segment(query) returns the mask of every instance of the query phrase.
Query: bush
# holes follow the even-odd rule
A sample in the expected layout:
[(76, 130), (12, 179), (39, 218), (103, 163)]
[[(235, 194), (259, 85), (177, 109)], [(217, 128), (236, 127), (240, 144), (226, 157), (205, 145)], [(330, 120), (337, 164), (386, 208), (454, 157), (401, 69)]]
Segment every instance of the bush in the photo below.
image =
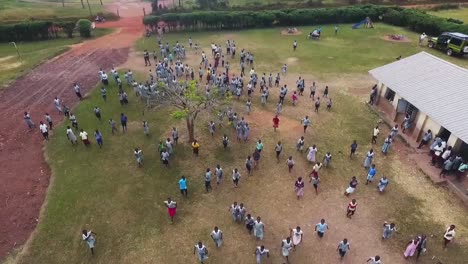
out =
[(73, 38), (73, 34), (75, 27), (76, 22), (59, 22), (55, 24), (62, 29), (64, 33), (66, 33), (68, 38)]
[(258, 11), (199, 11), (188, 13), (166, 13), (159, 16), (146, 16), (142, 22), (146, 25), (150, 25), (155, 26), (160, 20), (166, 22), (171, 30), (177, 29), (184, 30), (206, 30), (235, 29), (259, 27), (284, 26), (292, 26), (326, 24), (345, 23), (355, 23), (360, 21), (369, 16), (373, 21), (378, 21), (381, 16), (383, 22), (393, 25), (408, 28), (419, 33), (424, 32), (431, 35), (438, 35), (443, 32), (450, 31), (454, 31), (468, 34), (468, 26), (459, 23), (462, 22), (452, 19), (446, 19), (427, 14), (423, 11), (414, 9), (407, 9), (399, 7), (378, 6), (374, 5), (362, 5), (349, 7), (331, 8), (301, 9), (268, 10)]
[(52, 22), (38, 21), (32, 21), (28, 22), (20, 23), (16, 24), (0, 25), (0, 41), (4, 42), (15, 41), (28, 41), (48, 39), (49, 37), (49, 29), (52, 25)]
[(81, 37), (87, 38), (91, 37), (91, 25), (92, 25), (91, 21), (90, 21), (86, 19), (81, 19), (76, 23), (76, 27)]

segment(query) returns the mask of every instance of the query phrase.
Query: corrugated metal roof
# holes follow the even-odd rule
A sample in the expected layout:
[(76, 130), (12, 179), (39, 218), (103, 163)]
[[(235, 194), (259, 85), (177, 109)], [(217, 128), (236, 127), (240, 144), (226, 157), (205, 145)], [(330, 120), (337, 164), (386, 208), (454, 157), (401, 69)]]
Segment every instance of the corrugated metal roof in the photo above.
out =
[(421, 52), (411, 56), (377, 68), (369, 71), (374, 78), (383, 83), (388, 87), (396, 92), (400, 96), (412, 104), (436, 122), (447, 129), (453, 134), (464, 141), (468, 143), (468, 70), (448, 62), (425, 52)]

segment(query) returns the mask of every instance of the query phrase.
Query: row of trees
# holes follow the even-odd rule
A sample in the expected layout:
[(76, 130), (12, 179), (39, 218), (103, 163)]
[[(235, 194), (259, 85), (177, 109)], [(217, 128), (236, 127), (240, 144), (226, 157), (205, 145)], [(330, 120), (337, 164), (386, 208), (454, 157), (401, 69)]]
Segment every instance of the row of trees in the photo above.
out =
[(74, 31), (78, 31), (81, 37), (91, 37), (91, 22), (86, 19), (81, 19), (77, 21), (62, 21), (58, 22), (42, 21), (32, 21), (15, 24), (0, 25), (0, 42), (21, 41), (27, 41), (44, 40), (59, 37), (59, 32), (64, 32), (68, 38), (72, 38)]
[(360, 6), (333, 8), (301, 9), (254, 11), (202, 11), (187, 13), (168, 13), (157, 16), (146, 16), (143, 21), (145, 25), (156, 27), (159, 21), (163, 21), (167, 24), (170, 30), (186, 30), (190, 31), (201, 30), (238, 29), (246, 28), (280, 26), (292, 26), (325, 24), (340, 23), (354, 23), (360, 21), (366, 17), (370, 17), (374, 21), (381, 20), (386, 23), (398, 26), (408, 27), (412, 30), (419, 32), (425, 32), (432, 35), (436, 35), (446, 31), (455, 31), (468, 34), (468, 26), (460, 23), (461, 21), (450, 20), (430, 15), (422, 11), (414, 9), (405, 9), (398, 7), (379, 6), (371, 5)]

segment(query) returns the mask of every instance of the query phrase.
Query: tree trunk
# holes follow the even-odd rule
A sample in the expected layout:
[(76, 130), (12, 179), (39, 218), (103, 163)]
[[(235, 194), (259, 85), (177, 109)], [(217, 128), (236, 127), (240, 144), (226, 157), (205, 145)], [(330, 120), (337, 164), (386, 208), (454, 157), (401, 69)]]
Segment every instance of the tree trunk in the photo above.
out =
[(101, 7), (103, 4), (102, 0), (100, 0)]
[(186, 117), (186, 122), (189, 135), (189, 141), (190, 143), (194, 141), (195, 140), (194, 133), (194, 120), (190, 117)]
[(65, 0), (62, 0), (62, 7), (65, 7)]
[(85, 6), (83, 0), (81, 0), (82, 7), (84, 10)]

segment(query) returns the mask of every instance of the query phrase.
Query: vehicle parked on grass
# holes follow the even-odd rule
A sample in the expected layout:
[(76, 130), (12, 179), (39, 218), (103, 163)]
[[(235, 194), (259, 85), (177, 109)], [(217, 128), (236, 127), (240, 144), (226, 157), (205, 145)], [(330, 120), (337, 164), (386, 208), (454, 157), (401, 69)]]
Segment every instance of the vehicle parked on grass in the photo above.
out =
[(464, 56), (462, 55), (468, 54), (468, 35), (460, 33), (454, 32), (443, 32), (440, 36), (429, 39), (428, 44), (429, 47), (439, 49), (445, 51), (448, 56), (459, 55)]

